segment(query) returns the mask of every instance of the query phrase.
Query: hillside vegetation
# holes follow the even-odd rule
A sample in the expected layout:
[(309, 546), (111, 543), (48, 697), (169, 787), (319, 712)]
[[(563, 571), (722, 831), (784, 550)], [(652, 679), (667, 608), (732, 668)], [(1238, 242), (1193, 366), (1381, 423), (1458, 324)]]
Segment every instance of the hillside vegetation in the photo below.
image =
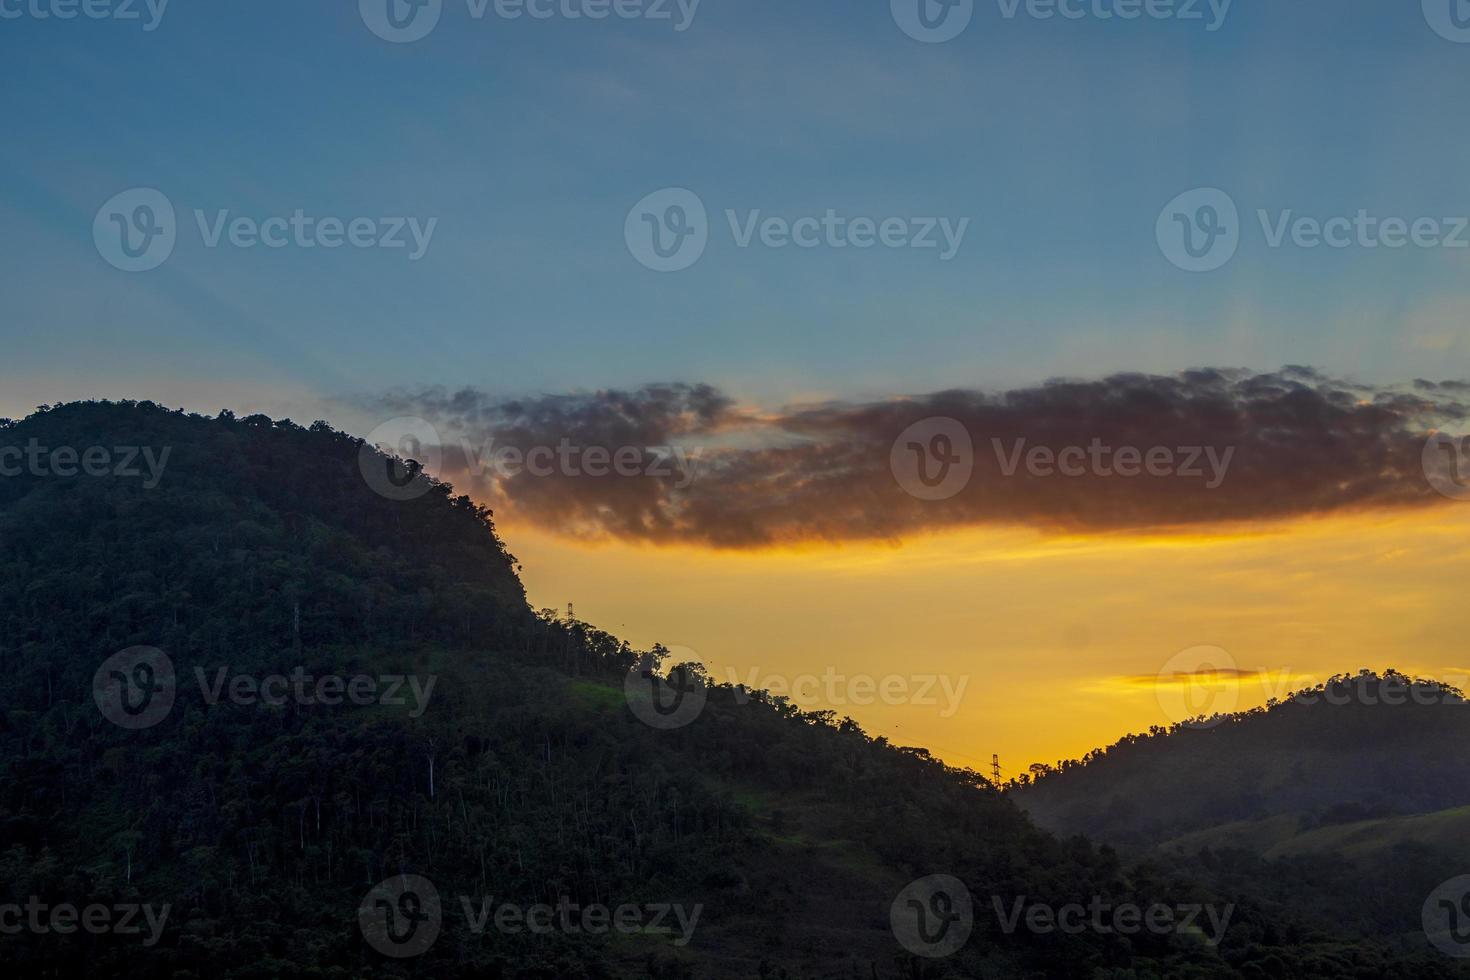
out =
[[(1262, 891), (1249, 868), (1122, 858), (1109, 847), (1043, 832), (982, 777), (868, 736), (847, 719), (798, 711), (779, 698), (712, 683), (692, 666), (659, 681), (641, 677), (666, 651), (641, 651), (580, 621), (529, 608), (489, 512), (438, 483), (413, 500), (390, 501), (369, 489), (359, 470), (361, 443), (320, 423), (307, 428), (259, 416), (206, 419), (143, 402), (66, 404), (0, 426), (0, 445), (169, 448), (168, 465), (155, 487), (128, 476), (21, 475), (0, 480), (0, 864), (0, 902), (169, 906), (154, 942), (123, 934), (0, 932), (0, 955), (9, 976), (651, 978), (1005, 978), (1446, 977), (1467, 975), (1416, 937), (1418, 906), (1384, 910), (1359, 931), (1314, 908), (1322, 882), (1282, 880)], [(1193, 931), (1153, 933), (1006, 931), (992, 908), (1017, 902), (1232, 906), (1229, 928), (1214, 947)], [(699, 912), (691, 931), (602, 932), (471, 927), (481, 903), (673, 906)], [(908, 882), (937, 873), (958, 877), (974, 898), (973, 935), (944, 959), (918, 958), (896, 940), (889, 913)], [(412, 874), (432, 881), (444, 903), (438, 939), (411, 958), (383, 956), (359, 924), (359, 907), (380, 885)], [(166, 655), (178, 682), (171, 709), (147, 724), (111, 722), (93, 686), (109, 657), (142, 645)], [(416, 679), (407, 702), (324, 703), (234, 695), (209, 698), (208, 683), (297, 675)], [(625, 697), (630, 678), (705, 700), (697, 719), (674, 729), (644, 723)]]
[(1470, 710), (1459, 691), (1433, 681), (1413, 679), (1392, 671), (1381, 676), (1368, 671), (1340, 676), (1253, 711), (1197, 720), (1123, 739), (1078, 761), (1040, 768), (1014, 786), (1013, 798), (1041, 824), (1062, 833), (1079, 833), (1118, 844), (1149, 845), (1221, 825), (1291, 815), (1307, 822), (1330, 822), (1431, 812), (1470, 803), (1470, 757), (1462, 750), (1470, 736)]

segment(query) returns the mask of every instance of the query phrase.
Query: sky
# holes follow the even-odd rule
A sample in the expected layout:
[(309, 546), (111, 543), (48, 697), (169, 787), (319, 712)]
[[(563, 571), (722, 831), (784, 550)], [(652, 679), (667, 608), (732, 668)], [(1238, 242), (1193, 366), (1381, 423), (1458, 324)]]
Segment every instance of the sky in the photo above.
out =
[[(1047, 379), (1306, 365), (1374, 400), (1415, 381), (1470, 378), (1470, 125), (1470, 32), (1458, 0), (1133, 4), (1125, 0), (1048, 3), (961, 2), (936, 29), (923, 27), (917, 2), (714, 0), (600, 6), (595, 0), (443, 2), (419, 9), (389, 2), (93, 3), (72, 19), (66, 0), (0, 0), (0, 333), (0, 415), (81, 397), (140, 397), (207, 413), (223, 408), (330, 422), (364, 436), (409, 404), (466, 422), (434, 394), (470, 389), (481, 412), (467, 431), (506, 438), (525, 418), (484, 407), (660, 384), (712, 386), (738, 419), (694, 431), (719, 461), (759, 475), (785, 440), (840, 451), (870, 408), (950, 390), (1037, 393)], [(1201, 645), (1226, 649), (1242, 669), (1328, 673), (1367, 665), (1455, 669), (1452, 580), (1464, 574), (1463, 513), (1353, 482), (1353, 499), (1322, 502), (1338, 484), (1290, 479), (1283, 508), (1227, 488), (1229, 526), (1186, 501), (1190, 529), (1164, 535), (1109, 508), (1156, 515), (1157, 495), (1047, 496), (996, 521), (971, 508), (874, 525), (854, 496), (838, 516), (863, 530), (797, 534), (823, 515), (810, 505), (725, 539), (676, 520), (666, 535), (611, 533), (579, 497), (560, 510), (491, 482), (480, 485), (539, 605), (576, 601), (578, 614), (640, 643), (681, 644), (716, 667), (803, 676), (837, 670), (972, 678), (952, 715), (917, 704), (845, 706), (874, 731), (928, 745), (949, 759), (1055, 760), (1165, 719), (1151, 689), (1126, 683)], [(1400, 451), (1430, 421), (1406, 411), (1375, 433)], [(713, 478), (692, 499), (729, 508), (753, 483)], [(833, 405), (842, 440), (815, 439), (803, 407)], [(360, 224), (362, 244), (325, 248), (323, 220)], [(119, 227), (149, 244), (141, 261), (122, 250)], [(1302, 424), (1292, 437), (1321, 440), (1331, 428)], [(1390, 248), (1394, 220), (1418, 237)], [(662, 259), (652, 231), (681, 245)]]

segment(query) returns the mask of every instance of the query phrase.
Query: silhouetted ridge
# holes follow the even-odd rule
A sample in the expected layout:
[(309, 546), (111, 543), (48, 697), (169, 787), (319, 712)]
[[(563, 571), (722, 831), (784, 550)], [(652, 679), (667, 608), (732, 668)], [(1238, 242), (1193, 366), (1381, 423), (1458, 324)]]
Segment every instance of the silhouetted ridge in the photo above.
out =
[[(1063, 842), (1040, 830), (979, 775), (891, 745), (830, 712), (802, 712), (783, 699), (711, 682), (695, 664), (665, 681), (643, 675), (669, 651), (640, 651), (589, 624), (530, 609), (488, 512), (439, 483), (414, 500), (391, 500), (370, 489), (360, 466), (361, 442), (319, 423), (307, 428), (262, 417), (205, 419), (142, 402), (66, 404), (0, 427), (0, 452), (7, 446), (154, 447), (157, 478), (21, 473), (0, 485), (0, 903), (167, 904), (173, 910), (152, 945), (121, 935), (0, 934), (9, 977), (463, 977), (540, 980), (1078, 978), (1392, 977), (1412, 980), (1466, 975), (1401, 938), (1417, 929), (1418, 905), (1381, 907), (1346, 941), (1330, 900), (1357, 901), (1341, 883), (1209, 863), (1134, 863), (1078, 837)], [(1230, 905), (1230, 927), (1213, 947), (1196, 932), (1063, 934), (1005, 925), (995, 909), (1097, 902), (1110, 906)], [(692, 936), (471, 928), (461, 901), (495, 903), (700, 908)], [(410, 874), (432, 880), (444, 902), (442, 932), (415, 958), (387, 959), (359, 929), (358, 906), (377, 884)], [(934, 874), (958, 877), (973, 897), (972, 935), (952, 956), (922, 961), (898, 943), (889, 918), (905, 886)], [(262, 698), (263, 678), (295, 675), (412, 682), (408, 704)], [(106, 664), (135, 647), (153, 648), (177, 676), (171, 702), (107, 700), (118, 687)], [(626, 691), (678, 688), (703, 709), (678, 727), (639, 719)], [(164, 662), (155, 658), (130, 675), (151, 686)], [(1261, 893), (1263, 877), (1289, 893)]]
[(1470, 758), (1462, 749), (1470, 738), (1470, 708), (1455, 687), (1390, 671), (1381, 676), (1367, 670), (1338, 676), (1255, 710), (1205, 718), (1126, 737), (1079, 760), (1036, 769), (1014, 787), (1014, 798), (1043, 825), (1064, 833), (1080, 833), (1117, 843), (1150, 844), (1219, 824), (1354, 805), (1382, 814), (1414, 814), (1470, 804)]

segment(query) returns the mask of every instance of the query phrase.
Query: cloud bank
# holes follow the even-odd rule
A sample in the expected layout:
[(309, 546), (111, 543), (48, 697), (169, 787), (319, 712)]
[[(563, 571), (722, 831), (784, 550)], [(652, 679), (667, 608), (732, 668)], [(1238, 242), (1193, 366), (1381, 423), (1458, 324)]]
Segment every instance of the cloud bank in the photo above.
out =
[(1429, 432), (1463, 432), (1470, 413), (1470, 383), (1455, 381), (1372, 386), (1331, 379), (1309, 368), (1289, 367), (1270, 373), (1208, 368), (1171, 375), (1121, 374), (1095, 380), (1061, 380), (1004, 392), (954, 390), (865, 402), (836, 402), (761, 411), (743, 406), (709, 385), (673, 383), (616, 391), (501, 399), (479, 389), (400, 391), (370, 401), (378, 416), (415, 416), (428, 421), (439, 438), (431, 470), (493, 508), (500, 519), (579, 537), (746, 548), (810, 541), (893, 540), (920, 533), (984, 524), (1019, 525), (1059, 531), (1146, 530), (1324, 514), (1355, 509), (1424, 507), (1448, 502), (1426, 479), (1423, 458)]

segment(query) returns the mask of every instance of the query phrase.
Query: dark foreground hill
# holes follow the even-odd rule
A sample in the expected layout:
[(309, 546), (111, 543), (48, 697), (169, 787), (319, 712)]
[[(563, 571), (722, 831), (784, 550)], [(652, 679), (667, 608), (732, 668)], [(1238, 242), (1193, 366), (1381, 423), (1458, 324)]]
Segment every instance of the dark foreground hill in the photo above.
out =
[[(667, 684), (644, 675), (663, 651), (641, 652), (585, 624), (530, 610), (488, 512), (432, 481), (413, 499), (388, 500), (363, 479), (360, 442), (322, 425), (190, 416), (145, 403), (63, 405), (0, 427), (0, 445), (30, 454), (0, 484), (0, 959), (8, 976), (101, 977), (879, 978), (1446, 977), (1467, 975), (1425, 943), (1417, 905), (1385, 907), (1346, 929), (1321, 905), (1323, 882), (1285, 878), (1265, 891), (1240, 869), (1171, 861), (1123, 861), (1111, 849), (1041, 831), (981, 777), (867, 736), (854, 724), (676, 670)], [(1047, 915), (1072, 906), (1089, 908), (1084, 928), (1047, 928)], [(1147, 930), (1116, 911), (1167, 909)]]

